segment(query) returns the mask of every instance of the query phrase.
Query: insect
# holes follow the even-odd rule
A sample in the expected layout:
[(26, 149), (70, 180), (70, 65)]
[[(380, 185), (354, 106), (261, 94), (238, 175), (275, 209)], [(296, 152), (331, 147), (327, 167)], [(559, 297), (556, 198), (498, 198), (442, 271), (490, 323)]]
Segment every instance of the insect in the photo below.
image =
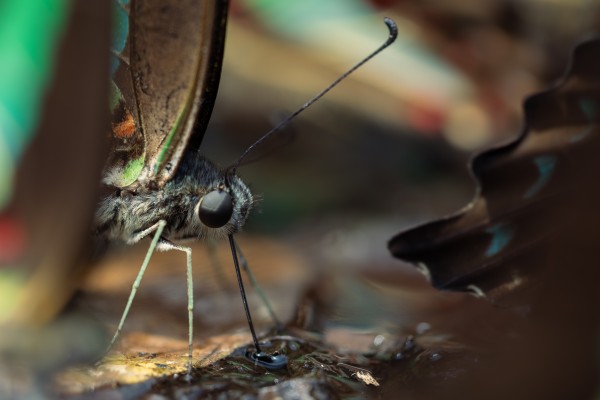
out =
[(233, 235), (242, 228), (254, 204), (252, 193), (237, 175), (237, 170), (248, 156), (271, 138), (288, 122), (352, 72), (394, 41), (398, 32), (392, 20), (385, 20), (391, 33), (386, 43), (248, 148), (232, 166), (222, 171), (197, 152), (215, 99), (221, 67), (228, 1), (204, 1), (190, 0), (174, 5), (165, 5), (161, 0), (115, 0), (117, 25), (113, 42), (113, 75), (111, 155), (106, 165), (103, 181), (109, 192), (99, 203), (95, 216), (95, 232), (98, 237), (132, 244), (151, 236), (152, 241), (134, 284), (118, 327), (110, 345), (114, 344), (120, 333), (145, 270), (154, 251), (178, 250), (186, 254), (189, 329), (188, 334), (188, 372), (192, 369), (193, 309), (192, 248), (173, 243), (182, 239), (227, 238), (230, 244), (243, 304), (256, 351), (248, 354), (255, 362), (268, 368), (282, 368), (288, 360), (282, 354), (263, 354), (256, 335), (247, 303)]

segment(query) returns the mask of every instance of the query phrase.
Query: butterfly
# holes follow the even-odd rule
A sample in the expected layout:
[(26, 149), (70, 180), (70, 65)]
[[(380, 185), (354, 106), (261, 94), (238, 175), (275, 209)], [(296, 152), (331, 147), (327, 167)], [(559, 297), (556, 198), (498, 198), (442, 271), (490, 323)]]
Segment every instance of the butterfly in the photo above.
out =
[[(229, 239), (243, 304), (256, 351), (247, 354), (258, 364), (275, 369), (285, 367), (287, 360), (283, 354), (266, 354), (262, 352), (253, 326), (238, 262), (237, 249), (233, 235), (242, 228), (255, 203), (254, 197), (248, 187), (236, 174), (237, 169), (248, 156), (274, 136), (281, 125), (266, 134), (246, 150), (231, 167), (222, 170), (197, 152), (208, 122), (218, 87), (225, 35), (228, 2), (190, 0), (170, 5), (158, 0), (114, 0), (115, 29), (112, 46), (111, 85), (112, 91), (110, 104), (113, 117), (110, 138), (110, 153), (104, 171), (103, 182), (107, 193), (100, 201), (95, 214), (94, 231), (97, 238), (110, 241), (119, 240), (131, 245), (151, 236), (152, 242), (140, 269), (111, 345), (115, 343), (121, 331), (140, 282), (154, 250), (176, 250), (186, 254), (189, 329), (188, 334), (188, 372), (192, 369), (193, 308), (192, 249), (174, 242), (186, 239)], [(391, 44), (396, 35), (394, 22), (387, 22), (391, 38), (377, 52)], [(313, 102), (344, 78), (345, 74), (315, 98)], [(308, 103), (281, 124), (286, 123), (307, 107)], [(371, 58), (372, 54), (354, 67), (348, 74)]]

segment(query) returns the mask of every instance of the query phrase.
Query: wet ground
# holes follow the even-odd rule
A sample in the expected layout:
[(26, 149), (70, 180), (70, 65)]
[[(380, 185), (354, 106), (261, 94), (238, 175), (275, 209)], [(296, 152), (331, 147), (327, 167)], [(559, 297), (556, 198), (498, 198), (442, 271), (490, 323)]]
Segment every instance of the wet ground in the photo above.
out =
[[(353, 398), (366, 396), (376, 398), (429, 398), (446, 393), (495, 357), (500, 343), (504, 347), (521, 335), (522, 317), (513, 309), (504, 309), (469, 295), (434, 291), (420, 274), (390, 257), (389, 263), (362, 269), (356, 266), (347, 269), (329, 264), (314, 269), (299, 249), (265, 238), (242, 236), (239, 243), (284, 325), (277, 329), (257, 296), (251, 291), (250, 302), (265, 351), (275, 351), (288, 356), (287, 369), (271, 371), (256, 365), (244, 355), (252, 348), (226, 247), (218, 247), (219, 270), (206, 263), (196, 270), (196, 309), (194, 367), (191, 377), (186, 374), (187, 325), (184, 268), (177, 254), (158, 253), (142, 285), (118, 346), (99, 364), (64, 369), (52, 378), (53, 391), (60, 398), (94, 399), (99, 398), (239, 398)], [(137, 268), (134, 260), (143, 258), (144, 246), (110, 257), (88, 278), (88, 284), (76, 300), (76, 308), (102, 324), (107, 338), (116, 325)], [(195, 246), (195, 260), (209, 259), (205, 247)]]

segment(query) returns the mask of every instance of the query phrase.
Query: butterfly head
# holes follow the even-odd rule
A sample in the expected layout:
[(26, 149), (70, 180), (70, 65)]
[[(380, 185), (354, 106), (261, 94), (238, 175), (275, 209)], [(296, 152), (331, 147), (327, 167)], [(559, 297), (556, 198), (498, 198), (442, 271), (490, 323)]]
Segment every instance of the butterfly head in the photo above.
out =
[(245, 183), (232, 171), (226, 171), (222, 172), (211, 163), (202, 159), (203, 164), (200, 181), (201, 193), (194, 206), (194, 218), (204, 226), (202, 230), (211, 236), (221, 237), (225, 234), (237, 233), (242, 228), (255, 202), (254, 197)]

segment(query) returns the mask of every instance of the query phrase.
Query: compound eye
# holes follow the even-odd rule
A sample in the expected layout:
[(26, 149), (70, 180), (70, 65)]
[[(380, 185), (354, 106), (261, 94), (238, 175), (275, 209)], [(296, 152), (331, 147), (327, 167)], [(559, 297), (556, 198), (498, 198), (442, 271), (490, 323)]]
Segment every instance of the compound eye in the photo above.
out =
[(231, 196), (226, 192), (222, 190), (214, 190), (202, 196), (198, 209), (198, 215), (202, 223), (207, 226), (213, 228), (220, 228), (228, 223), (233, 213), (233, 201)]

